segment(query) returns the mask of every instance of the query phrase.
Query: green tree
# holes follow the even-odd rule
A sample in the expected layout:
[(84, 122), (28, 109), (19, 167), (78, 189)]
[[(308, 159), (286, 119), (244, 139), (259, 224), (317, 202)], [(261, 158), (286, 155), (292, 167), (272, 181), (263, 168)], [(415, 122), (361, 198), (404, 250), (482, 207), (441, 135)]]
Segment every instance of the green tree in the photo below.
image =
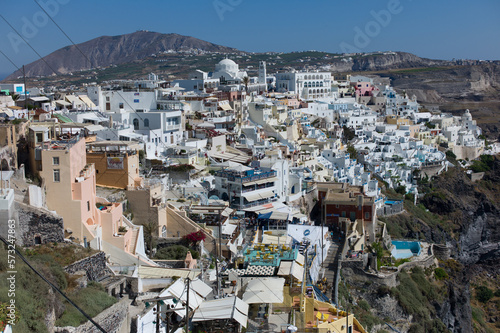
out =
[(349, 144), (347, 147), (346, 152), (349, 153), (351, 159), (358, 159), (358, 153), (356, 149), (355, 149), (353, 145)]
[(248, 76), (244, 76), (246, 77), (243, 77), (242, 81), (245, 86), (245, 90), (248, 94), (248, 87), (250, 80)]

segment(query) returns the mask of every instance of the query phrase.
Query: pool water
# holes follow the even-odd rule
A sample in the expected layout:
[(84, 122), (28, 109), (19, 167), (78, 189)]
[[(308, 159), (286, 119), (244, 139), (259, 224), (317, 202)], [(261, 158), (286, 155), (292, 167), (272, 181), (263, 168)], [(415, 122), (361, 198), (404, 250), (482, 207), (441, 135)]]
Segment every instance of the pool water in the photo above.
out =
[(396, 259), (405, 259), (410, 258), (414, 256), (419, 256), (421, 252), (421, 247), (419, 242), (413, 241), (391, 241), (394, 246), (394, 247), (391, 252), (392, 256)]

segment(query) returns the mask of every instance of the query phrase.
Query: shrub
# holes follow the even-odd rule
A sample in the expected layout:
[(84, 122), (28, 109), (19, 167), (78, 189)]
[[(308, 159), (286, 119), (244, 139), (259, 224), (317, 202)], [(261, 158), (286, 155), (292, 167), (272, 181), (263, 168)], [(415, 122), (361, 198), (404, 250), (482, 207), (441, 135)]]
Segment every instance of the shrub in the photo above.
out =
[(449, 150), (447, 151), (446, 152), (446, 157), (449, 159), (456, 160), (457, 156), (450, 150)]
[(184, 236), (183, 239), (184, 240), (190, 245), (196, 246), (194, 245), (198, 244), (201, 241), (205, 240), (206, 236), (201, 230), (199, 230), (197, 231)]
[(358, 302), (358, 306), (362, 309), (366, 311), (369, 311), (370, 307), (369, 303), (365, 300), (361, 300)]
[(181, 260), (185, 259), (188, 250), (190, 251), (194, 259), (195, 259), (199, 258), (199, 254), (197, 250), (190, 249), (182, 245), (172, 245), (174, 246), (170, 246), (162, 248), (158, 250), (155, 256), (155, 259), (166, 260)]
[[(96, 283), (89, 283), (88, 288), (81, 289), (76, 292), (71, 294), (70, 297), (79, 307), (91, 317), (94, 317), (117, 301), (116, 298), (110, 296), (103, 290), (103, 287)], [(56, 326), (79, 326), (87, 320), (77, 309), (65, 301), (65, 310), (61, 317), (56, 322)]]
[(403, 195), (406, 194), (406, 187), (401, 185), (401, 186), (396, 187), (395, 191), (398, 193)]
[(440, 280), (447, 279), (448, 277), (448, 275), (446, 271), (442, 268), (438, 267), (439, 268), (435, 268), (434, 273), (436, 279)]
[(487, 303), (493, 296), (494, 295), (492, 290), (485, 286), (480, 286), (476, 288), (476, 299), (481, 302), (483, 303)]

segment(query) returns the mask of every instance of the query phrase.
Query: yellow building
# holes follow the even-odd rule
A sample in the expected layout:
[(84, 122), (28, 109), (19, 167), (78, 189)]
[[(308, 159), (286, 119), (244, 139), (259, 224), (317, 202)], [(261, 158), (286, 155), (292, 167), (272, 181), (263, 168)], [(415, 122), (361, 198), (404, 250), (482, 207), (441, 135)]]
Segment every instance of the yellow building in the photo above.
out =
[(354, 315), (338, 309), (331, 304), (306, 297), (303, 304), (304, 316), (304, 328), (309, 330), (314, 329), (315, 332), (320, 333), (334, 332), (335, 333), (367, 333), (363, 327), (354, 316)]

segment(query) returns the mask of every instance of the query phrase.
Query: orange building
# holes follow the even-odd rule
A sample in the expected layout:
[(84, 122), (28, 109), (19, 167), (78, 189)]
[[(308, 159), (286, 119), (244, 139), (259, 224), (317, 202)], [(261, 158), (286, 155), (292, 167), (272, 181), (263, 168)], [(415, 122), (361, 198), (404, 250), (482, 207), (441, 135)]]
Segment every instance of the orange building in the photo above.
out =
[(118, 141), (104, 141), (100, 142), (95, 142), (87, 144), (87, 152), (86, 157), (88, 162), (95, 164), (96, 174), (96, 181), (97, 185), (116, 188), (127, 189), (134, 188), (141, 185), (143, 180), (139, 175), (139, 156), (138, 152), (142, 148), (140, 144), (136, 142)]

